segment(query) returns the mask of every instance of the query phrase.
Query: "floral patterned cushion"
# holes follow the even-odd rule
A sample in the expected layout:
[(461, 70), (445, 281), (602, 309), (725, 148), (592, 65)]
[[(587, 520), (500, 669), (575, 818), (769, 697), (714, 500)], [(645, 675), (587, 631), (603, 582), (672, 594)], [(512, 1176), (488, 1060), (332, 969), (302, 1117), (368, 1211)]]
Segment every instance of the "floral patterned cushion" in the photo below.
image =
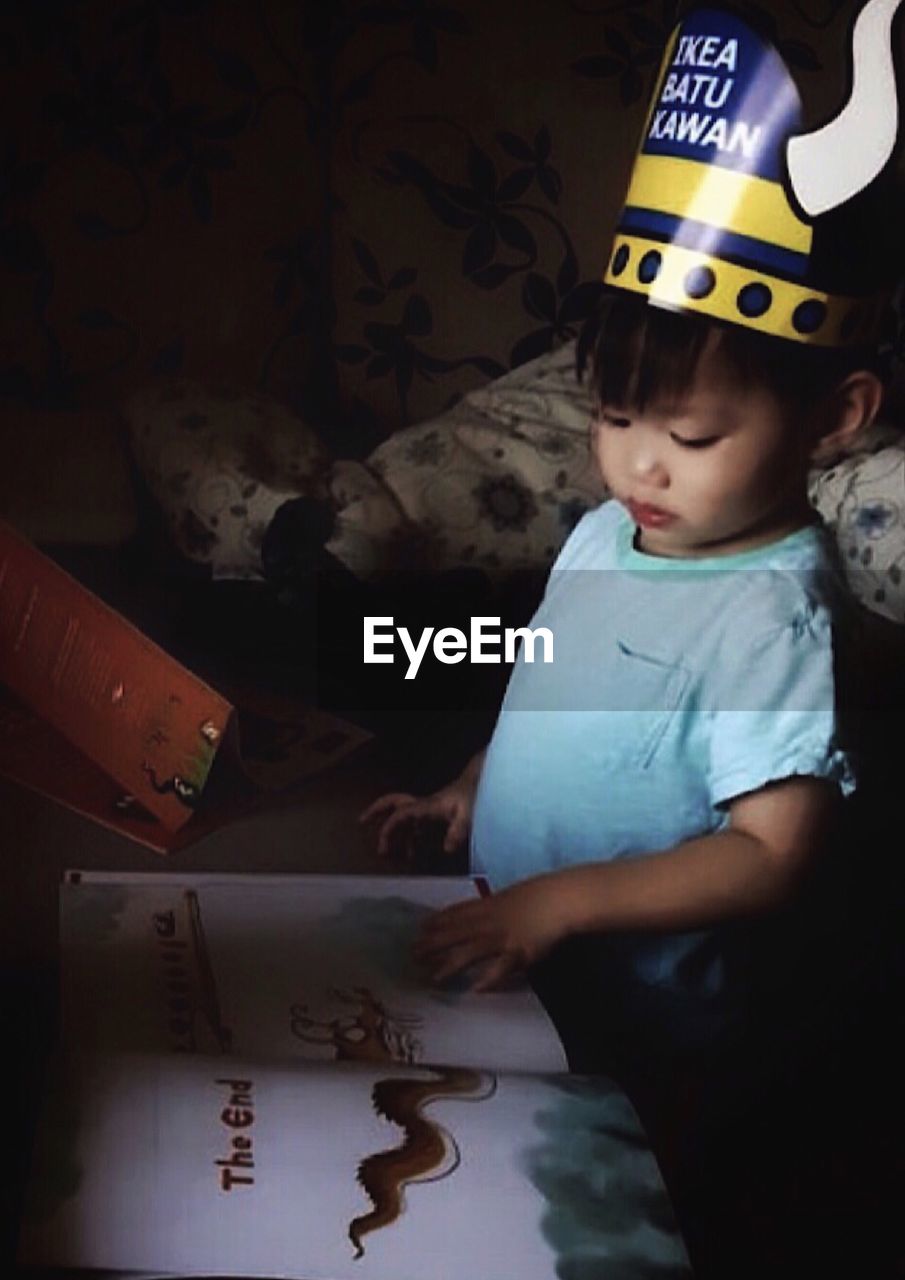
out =
[[(547, 565), (582, 512), (607, 495), (588, 456), (588, 430), (591, 408), (587, 390), (575, 381), (573, 342), (470, 394), (443, 416), (396, 433), (372, 454), (367, 464), (338, 464), (333, 473), (333, 497), (340, 509), (339, 528), (328, 548), (350, 568), (364, 577), (407, 565), (441, 570), (475, 564), (491, 572)], [(905, 437), (897, 427), (883, 423), (866, 432), (854, 451), (829, 468), (812, 472), (809, 485), (812, 502), (837, 536), (850, 587), (863, 605), (896, 621), (905, 622)]]
[(835, 533), (849, 584), (856, 597), (868, 608), (896, 622), (905, 622), (905, 435), (895, 426), (880, 423), (865, 434), (856, 451), (824, 470), (812, 473), (810, 489), (812, 502)]
[[(370, 578), (406, 569), (436, 571), (473, 566), (493, 574), (547, 566), (582, 513), (607, 496), (590, 457), (588, 432), (591, 410), (589, 391), (576, 380), (572, 342), (469, 394), (443, 415), (394, 433), (363, 462), (330, 460), (310, 428), (269, 398), (200, 386), (183, 380), (160, 384), (133, 397), (127, 407), (133, 450), (181, 552), (223, 577), (261, 577), (260, 548), (265, 531), (280, 504), (301, 494), (330, 499), (336, 513), (336, 527), (327, 549), (359, 577)], [(896, 621), (905, 623), (905, 435), (886, 423), (872, 428), (851, 454), (810, 476), (811, 501), (836, 534), (851, 588), (863, 605)]]
[(357, 574), (368, 577), (404, 567), (438, 570), (476, 565), (492, 573), (547, 565), (579, 517), (606, 495), (589, 454), (590, 399), (574, 373), (574, 342), (526, 364), (465, 397), (443, 415), (396, 433), (376, 449), (365, 464), (336, 464), (331, 489), (339, 511), (337, 532), (327, 548)]
[(313, 431), (270, 397), (178, 379), (156, 383), (132, 396), (123, 406), (134, 456), (152, 495), (159, 504), (176, 547), (189, 559), (210, 566), (216, 578), (261, 578), (260, 550), (264, 534), (279, 505), (300, 494), (323, 495), (329, 458)]

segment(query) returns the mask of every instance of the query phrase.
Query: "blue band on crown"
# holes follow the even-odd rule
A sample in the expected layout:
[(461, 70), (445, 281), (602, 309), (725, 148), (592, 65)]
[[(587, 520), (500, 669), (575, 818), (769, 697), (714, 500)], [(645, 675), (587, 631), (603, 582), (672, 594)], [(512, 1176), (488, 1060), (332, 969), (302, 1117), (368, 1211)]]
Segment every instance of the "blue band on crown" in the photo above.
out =
[(808, 266), (808, 256), (783, 249), (770, 243), (734, 233), (686, 218), (628, 206), (624, 210), (618, 229), (651, 234), (666, 241), (757, 269), (795, 280), (805, 279)]

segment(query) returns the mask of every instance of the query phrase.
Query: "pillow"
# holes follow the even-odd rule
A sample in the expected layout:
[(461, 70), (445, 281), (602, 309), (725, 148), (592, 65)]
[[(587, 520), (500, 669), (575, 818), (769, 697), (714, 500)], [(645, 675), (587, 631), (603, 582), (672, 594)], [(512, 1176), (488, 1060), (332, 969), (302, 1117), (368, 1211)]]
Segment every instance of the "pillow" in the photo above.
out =
[(214, 577), (262, 578), (260, 552), (264, 534), (279, 505), (299, 495), (324, 496), (329, 457), (314, 432), (290, 411), (265, 395), (179, 379), (158, 382), (133, 395), (123, 406), (134, 457), (150, 492), (159, 505), (176, 546), (191, 561), (210, 566)]
[[(433, 572), (476, 565), (493, 576), (548, 567), (579, 516), (608, 496), (589, 454), (590, 395), (574, 374), (575, 344), (570, 343), (471, 393), (443, 415), (396, 432), (364, 462), (330, 461), (315, 434), (293, 414), (267, 397), (180, 380), (156, 384), (132, 397), (126, 407), (134, 454), (180, 550), (221, 577), (261, 577), (260, 546), (277, 507), (299, 494), (329, 499), (336, 513), (335, 531), (326, 548), (353, 572), (364, 579), (407, 569)], [(837, 538), (851, 588), (863, 605), (900, 623), (905, 619), (905, 437), (896, 427), (882, 423), (866, 433), (849, 455), (810, 476), (810, 498)]]
[(444, 415), (398, 432), (378, 447), (364, 464), (336, 464), (330, 487), (338, 512), (336, 533), (326, 547), (350, 569), (365, 577), (408, 567), (436, 571), (475, 565), (493, 574), (548, 565), (580, 516), (607, 495), (589, 453), (588, 434), (592, 405), (586, 388), (576, 381), (574, 343), (537, 359), (465, 397)]
[[(330, 489), (338, 510), (337, 529), (327, 548), (354, 572), (365, 577), (408, 567), (437, 570), (476, 565), (492, 573), (547, 567), (582, 512), (608, 496), (589, 455), (587, 438), (592, 403), (587, 389), (574, 374), (575, 346), (572, 342), (525, 365), (469, 395), (442, 416), (398, 432), (375, 450), (366, 463), (337, 463), (333, 470)], [(850, 588), (863, 605), (898, 622), (905, 622), (905, 435), (892, 424), (876, 424), (833, 466), (812, 471), (809, 485), (811, 501), (837, 537)]]
[(854, 595), (865, 607), (894, 621), (905, 622), (905, 436), (897, 427), (880, 423), (866, 433), (853, 452), (825, 470), (813, 472), (810, 479), (810, 499), (836, 537), (847, 580)]
[(123, 435), (114, 414), (105, 409), (79, 412), (4, 408), (0, 418), (0, 516), (38, 544), (87, 544), (99, 546), (119, 546), (136, 531), (137, 507)]

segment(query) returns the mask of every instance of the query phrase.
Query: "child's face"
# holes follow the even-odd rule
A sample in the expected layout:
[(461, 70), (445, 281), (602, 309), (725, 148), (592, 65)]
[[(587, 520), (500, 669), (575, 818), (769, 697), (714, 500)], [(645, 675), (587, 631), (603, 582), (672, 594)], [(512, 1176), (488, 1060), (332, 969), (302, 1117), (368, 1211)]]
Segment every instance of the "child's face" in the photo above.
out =
[(594, 447), (602, 478), (639, 525), (641, 549), (655, 555), (689, 557), (729, 553), (772, 540), (801, 525), (808, 512), (806, 485), (808, 454), (806, 423), (789, 423), (789, 414), (773, 393), (763, 388), (740, 387), (716, 349), (716, 335), (704, 349), (692, 390), (681, 403), (648, 405), (641, 414), (623, 406), (603, 405), (595, 425)]

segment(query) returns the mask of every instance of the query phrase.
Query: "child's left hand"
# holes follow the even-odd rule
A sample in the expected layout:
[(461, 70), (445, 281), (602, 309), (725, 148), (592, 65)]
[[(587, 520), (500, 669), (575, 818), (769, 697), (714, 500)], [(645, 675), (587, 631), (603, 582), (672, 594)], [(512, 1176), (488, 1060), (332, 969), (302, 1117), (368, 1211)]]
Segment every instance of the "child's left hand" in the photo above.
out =
[(431, 969), (432, 980), (440, 982), (473, 967), (480, 967), (471, 988), (475, 991), (487, 991), (501, 987), (513, 976), (528, 969), (548, 953), (564, 933), (556, 915), (549, 886), (539, 878), (521, 882), (486, 898), (457, 904), (432, 914), (422, 927), (414, 948), (415, 958)]

